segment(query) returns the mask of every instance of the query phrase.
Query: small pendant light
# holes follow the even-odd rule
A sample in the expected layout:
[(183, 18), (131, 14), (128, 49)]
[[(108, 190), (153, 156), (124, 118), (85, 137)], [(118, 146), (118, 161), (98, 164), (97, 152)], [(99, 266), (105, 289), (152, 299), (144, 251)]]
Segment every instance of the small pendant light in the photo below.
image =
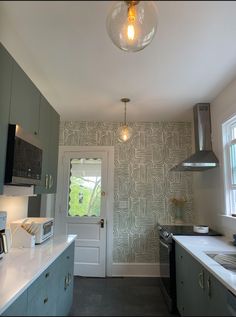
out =
[(129, 140), (131, 138), (132, 134), (132, 128), (127, 125), (126, 118), (126, 103), (130, 102), (130, 99), (128, 98), (122, 98), (121, 101), (122, 102), (124, 103), (124, 121), (123, 125), (119, 128), (117, 132), (118, 132), (118, 140), (121, 142), (125, 142)]

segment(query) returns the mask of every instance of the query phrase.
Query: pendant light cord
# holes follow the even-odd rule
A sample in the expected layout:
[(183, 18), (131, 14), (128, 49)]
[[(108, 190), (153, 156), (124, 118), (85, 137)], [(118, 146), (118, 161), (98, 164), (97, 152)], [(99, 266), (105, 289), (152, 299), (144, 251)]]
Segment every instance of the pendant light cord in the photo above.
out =
[(124, 102), (124, 124), (126, 127), (126, 102)]

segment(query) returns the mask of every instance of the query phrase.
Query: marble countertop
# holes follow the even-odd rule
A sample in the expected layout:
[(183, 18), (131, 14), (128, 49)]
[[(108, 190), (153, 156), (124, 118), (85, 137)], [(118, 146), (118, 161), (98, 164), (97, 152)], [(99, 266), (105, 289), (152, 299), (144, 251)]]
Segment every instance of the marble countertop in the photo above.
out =
[(35, 248), (11, 248), (8, 254), (6, 254), (2, 260), (0, 260), (0, 315), (40, 276), (47, 267), (55, 261), (57, 257), (61, 255), (66, 248), (76, 239), (76, 235), (68, 235), (66, 236), (55, 236), (40, 245), (36, 245)]
[(236, 272), (229, 271), (219, 264), (205, 253), (218, 253), (223, 252), (236, 253), (236, 247), (225, 237), (201, 236), (173, 236), (173, 239), (180, 245), (198, 261), (211, 273), (228, 289), (236, 296)]

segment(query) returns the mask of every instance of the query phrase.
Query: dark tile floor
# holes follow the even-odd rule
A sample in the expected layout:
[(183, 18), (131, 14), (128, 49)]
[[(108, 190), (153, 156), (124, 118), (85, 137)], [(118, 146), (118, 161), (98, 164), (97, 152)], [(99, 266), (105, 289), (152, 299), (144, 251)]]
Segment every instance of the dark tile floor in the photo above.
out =
[(158, 278), (89, 278), (75, 277), (74, 290), (74, 298), (70, 316), (170, 316), (165, 302), (160, 289), (160, 283)]

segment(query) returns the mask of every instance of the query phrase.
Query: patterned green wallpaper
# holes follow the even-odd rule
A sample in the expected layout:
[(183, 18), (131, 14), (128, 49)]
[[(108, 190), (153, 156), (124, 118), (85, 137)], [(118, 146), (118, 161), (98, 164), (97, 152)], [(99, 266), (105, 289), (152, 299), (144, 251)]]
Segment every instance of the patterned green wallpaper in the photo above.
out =
[(113, 259), (114, 263), (152, 263), (159, 262), (158, 255), (158, 245), (157, 222), (168, 223), (172, 222), (172, 205), (169, 201), (171, 197), (184, 195), (187, 199), (184, 209), (184, 222), (192, 222), (192, 174), (187, 172), (183, 173), (169, 171), (171, 167), (191, 154), (192, 150), (191, 123), (179, 122), (139, 122), (130, 124), (134, 131), (133, 138), (126, 143), (120, 143), (117, 138), (117, 130), (120, 124), (108, 122), (62, 122), (60, 129), (60, 145), (103, 146), (114, 146), (115, 151), (114, 218), (114, 240)]

